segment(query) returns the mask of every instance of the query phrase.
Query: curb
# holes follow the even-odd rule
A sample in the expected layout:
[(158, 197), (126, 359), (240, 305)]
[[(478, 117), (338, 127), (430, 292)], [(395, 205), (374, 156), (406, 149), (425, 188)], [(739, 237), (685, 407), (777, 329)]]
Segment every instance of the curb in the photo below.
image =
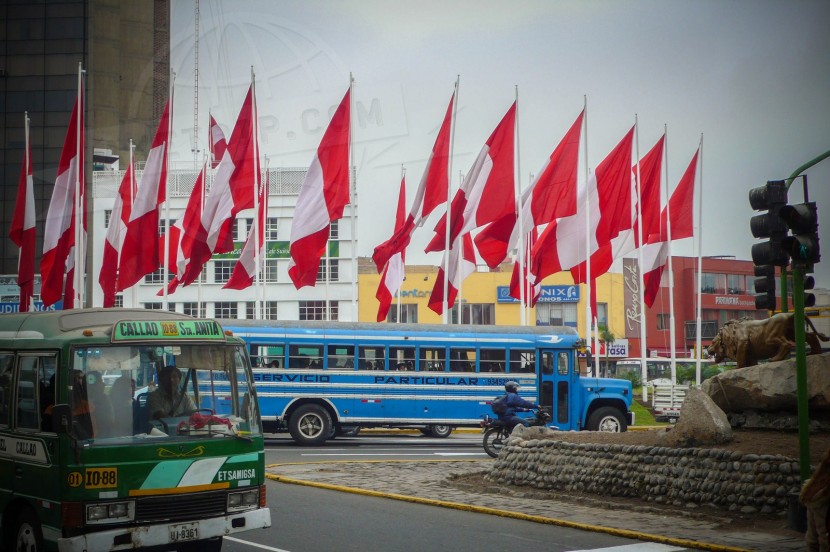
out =
[[(281, 483), (299, 485), (354, 494), (395, 500), (496, 516), (607, 534), (620, 537), (669, 545), (715, 552), (752, 552), (746, 549), (728, 546), (621, 529), (593, 525), (493, 508), (384, 492), (298, 479), (265, 472), (266, 478)], [(297, 462), (273, 464), (266, 466), (266, 470), (283, 466), (300, 465), (359, 463), (374, 463), (413, 462), (409, 460), (375, 460), (355, 461), (347, 460), (343, 461)], [(456, 462), (460, 460), (428, 460), (423, 462), (437, 463)], [(484, 460), (466, 460), (470, 462), (480, 462)]]

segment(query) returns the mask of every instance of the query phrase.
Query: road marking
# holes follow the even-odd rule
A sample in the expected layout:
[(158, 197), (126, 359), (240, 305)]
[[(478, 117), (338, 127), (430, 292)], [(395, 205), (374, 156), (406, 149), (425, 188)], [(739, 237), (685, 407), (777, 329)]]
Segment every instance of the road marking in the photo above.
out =
[(224, 540), (230, 541), (273, 552), (289, 552), (289, 551), (282, 549), (268, 546), (228, 536), (224, 536)]
[(570, 552), (671, 552), (687, 550), (686, 548), (675, 547), (658, 543), (652, 543), (644, 542), (642, 543), (602, 548), (592, 549), (588, 549), (569, 551)]
[[(442, 455), (442, 453), (344, 453), (329, 454), (323, 453), (313, 454), (303, 454), (300, 456), (355, 456), (359, 457), (370, 456), (370, 457), (377, 456), (431, 456)], [(477, 453), (469, 453), (472, 454), (479, 454)]]

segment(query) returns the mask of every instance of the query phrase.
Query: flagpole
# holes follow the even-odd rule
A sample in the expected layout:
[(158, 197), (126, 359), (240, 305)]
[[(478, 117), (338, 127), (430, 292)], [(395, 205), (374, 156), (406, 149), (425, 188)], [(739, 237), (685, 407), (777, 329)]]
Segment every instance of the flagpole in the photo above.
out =
[[(24, 111), (24, 170), (27, 181), (26, 190), (26, 195), (30, 196), (29, 192), (30, 188), (29, 183), (31, 162), (30, 141), (30, 119), (28, 116), (28, 111)], [(19, 280), (24, 247), (26, 247), (25, 242), (20, 242), (24, 244), (19, 250), (18, 269), (19, 303), (18, 312), (28, 312), (33, 310), (33, 284), (31, 294), (24, 298), (24, 293)], [(29, 201), (33, 201), (34, 197), (26, 197), (24, 200), (24, 207), (28, 208)], [(24, 214), (22, 226), (25, 232), (26, 227), (25, 214)], [(32, 256), (32, 264), (34, 261), (34, 256)]]
[[(135, 173), (133, 169), (134, 163), (134, 152), (135, 146), (133, 141), (131, 138), (129, 143), (130, 152), (128, 172), (130, 176), (130, 206), (131, 210), (135, 202), (136, 188), (135, 177)], [(135, 308), (137, 306), (136, 289), (135, 285), (130, 287), (131, 295), (131, 307)], [(120, 267), (120, 257), (122, 253), (123, 244), (122, 242), (118, 252), (119, 259), (118, 260), (118, 264)], [(111, 219), (110, 224), (114, 223)], [(123, 301), (123, 293), (122, 295), (122, 303)]]
[(454, 146), (454, 138), (456, 126), (456, 120), (460, 79), (460, 73), (457, 77), (455, 86), (451, 127), (450, 149), (448, 162), (447, 195), (447, 202), (445, 240), (444, 271), (443, 287), (442, 324), (448, 324), (448, 291), (450, 244), (450, 227), (451, 223), (452, 187), (451, 183), (452, 165), (452, 161)]
[(254, 204), (254, 222), (253, 226), (254, 236), (254, 289), (255, 293), (254, 312), (254, 319), (260, 319), (260, 296), (259, 276), (260, 246), (259, 240), (260, 214), (259, 206), (260, 182), (258, 136), (257, 115), (255, 85), (255, 73), (252, 65), (251, 68), (252, 113), (253, 152), (254, 162), (253, 180)]
[[(517, 220), (517, 224), (519, 236), (518, 246), (519, 264), (519, 274), (523, 274), (523, 267), (525, 262), (523, 221), (522, 212), (522, 201), (520, 177), (521, 173), (520, 164), (519, 125), (519, 104), (518, 85), (515, 85), (515, 98), (516, 108), (514, 133), (515, 137), (515, 165), (516, 181), (514, 187), (514, 194), (516, 198)], [(520, 323), (523, 327), (527, 325), (527, 319), (525, 307), (525, 286), (522, 282), (520, 286)]]
[(698, 224), (697, 257), (698, 267), (697, 281), (696, 330), (696, 385), (700, 385), (701, 380), (702, 336), (702, 318), (701, 314), (702, 310), (701, 298), (702, 282), (702, 197), (703, 144), (703, 133), (701, 133), (699, 148), (700, 152), (699, 159), (699, 166), (698, 176), (699, 180), (698, 193)]
[[(354, 165), (353, 156), (353, 130), (352, 119), (353, 107), (355, 102), (354, 95), (354, 79), (351, 72), (349, 78), (350, 82), (349, 131), (349, 175), (351, 199), (350, 214), (352, 279), (351, 278), (352, 298), (352, 320), (357, 321), (359, 317), (358, 310), (357, 293), (357, 280), (358, 276), (356, 235), (357, 231), (356, 226), (356, 217), (357, 213), (356, 206), (357, 195), (356, 184), (356, 174), (353, 175), (353, 169)], [(328, 286), (328, 273), (326, 280)]]
[(84, 244), (83, 212), (85, 208), (82, 202), (81, 191), (81, 181), (83, 177), (84, 165), (83, 151), (84, 146), (81, 142), (81, 136), (83, 123), (84, 105), (82, 92), (83, 84), (83, 76), (82, 62), (78, 63), (78, 87), (77, 98), (78, 111), (76, 119), (76, 150), (77, 166), (75, 174), (75, 191), (74, 195), (75, 213), (75, 252), (73, 280), (74, 308), (83, 308), (83, 295), (82, 291), (83, 281), (85, 242)]
[(586, 298), (585, 323), (585, 341), (587, 346), (590, 346), (591, 326), (591, 292), (590, 269), (590, 246), (588, 237), (590, 233), (590, 206), (588, 188), (590, 176), (590, 171), (588, 161), (588, 129), (587, 94), (584, 97), (584, 111), (585, 115), (583, 120), (585, 140), (584, 151), (585, 179), (584, 183), (585, 189), (585, 240), (586, 262), (586, 289), (587, 293)]
[[(401, 323), (401, 293), (402, 281), (396, 293), (397, 302), (396, 307), (397, 315), (396, 319), (397, 323)], [(404, 183), (404, 194), (405, 192), (405, 168), (403, 164), (401, 166), (401, 182)], [(405, 279), (405, 260), (403, 256), (405, 251), (401, 253), (402, 257), (402, 261), (404, 272), (404, 281)], [(396, 224), (397, 226), (397, 219)], [(388, 260), (387, 265), (388, 267)]]
[(666, 224), (668, 244), (667, 246), (668, 256), (669, 301), (670, 349), (671, 347), (670, 362), (671, 378), (673, 383), (676, 383), (676, 333), (675, 322), (674, 299), (673, 291), (674, 291), (672, 242), (671, 217), (670, 198), (668, 176), (668, 168), (667, 125), (664, 124), (664, 163), (666, 178), (665, 186), (666, 196), (666, 214), (667, 226)]
[(638, 298), (639, 303), (640, 347), (641, 375), (643, 387), (645, 387), (647, 380), (647, 363), (646, 359), (647, 337), (644, 292), (644, 282), (643, 271), (644, 263), (643, 259), (642, 208), (641, 177), (639, 142), (639, 132), (638, 115), (635, 113), (635, 147), (636, 165), (635, 184), (637, 208), (636, 212), (638, 232), (638, 285), (639, 289)]
[(167, 138), (167, 143), (164, 145), (165, 149), (165, 196), (164, 201), (165, 207), (164, 214), (165, 218), (164, 225), (165, 230), (164, 239), (163, 274), (163, 307), (165, 311), (169, 308), (168, 296), (169, 270), (168, 264), (169, 260), (170, 209), (169, 194), (170, 145), (172, 137), (173, 105), (173, 97), (175, 82), (175, 72), (171, 72), (171, 78), (168, 103), (169, 103)]

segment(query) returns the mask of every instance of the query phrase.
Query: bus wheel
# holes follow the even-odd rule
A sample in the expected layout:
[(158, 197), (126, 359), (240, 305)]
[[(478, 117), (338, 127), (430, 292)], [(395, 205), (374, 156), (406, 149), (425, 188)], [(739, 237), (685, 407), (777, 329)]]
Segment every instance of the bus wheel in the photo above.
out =
[(289, 431), (294, 441), (301, 445), (319, 445), (326, 441), (332, 433), (332, 421), (327, 411), (319, 405), (309, 404), (300, 407), (294, 412), (290, 419), (289, 426)]
[(11, 542), (7, 543), (6, 550), (13, 551), (40, 552), (44, 550), (43, 540), (40, 523), (36, 515), (29, 508), (24, 508), (22, 512), (17, 516), (15, 523), (9, 534)]
[(627, 425), (625, 420), (617, 409), (610, 407), (601, 407), (591, 414), (588, 421), (586, 429), (590, 431), (615, 432), (615, 433), (627, 431)]
[(431, 425), (429, 429), (431, 436), (438, 438), (446, 438), (452, 433), (453, 429), (451, 426), (443, 425)]

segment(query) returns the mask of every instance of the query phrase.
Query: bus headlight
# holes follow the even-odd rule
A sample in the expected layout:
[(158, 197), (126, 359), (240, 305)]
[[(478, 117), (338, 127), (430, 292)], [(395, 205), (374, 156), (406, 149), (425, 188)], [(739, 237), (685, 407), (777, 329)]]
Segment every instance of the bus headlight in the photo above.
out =
[(259, 504), (259, 488), (254, 488), (240, 492), (229, 493), (227, 507), (228, 511), (235, 511), (249, 509), (257, 507)]
[(92, 504), (86, 505), (86, 522), (91, 524), (100, 523), (111, 523), (132, 520), (134, 516), (134, 502), (130, 501), (128, 502), (119, 502)]

